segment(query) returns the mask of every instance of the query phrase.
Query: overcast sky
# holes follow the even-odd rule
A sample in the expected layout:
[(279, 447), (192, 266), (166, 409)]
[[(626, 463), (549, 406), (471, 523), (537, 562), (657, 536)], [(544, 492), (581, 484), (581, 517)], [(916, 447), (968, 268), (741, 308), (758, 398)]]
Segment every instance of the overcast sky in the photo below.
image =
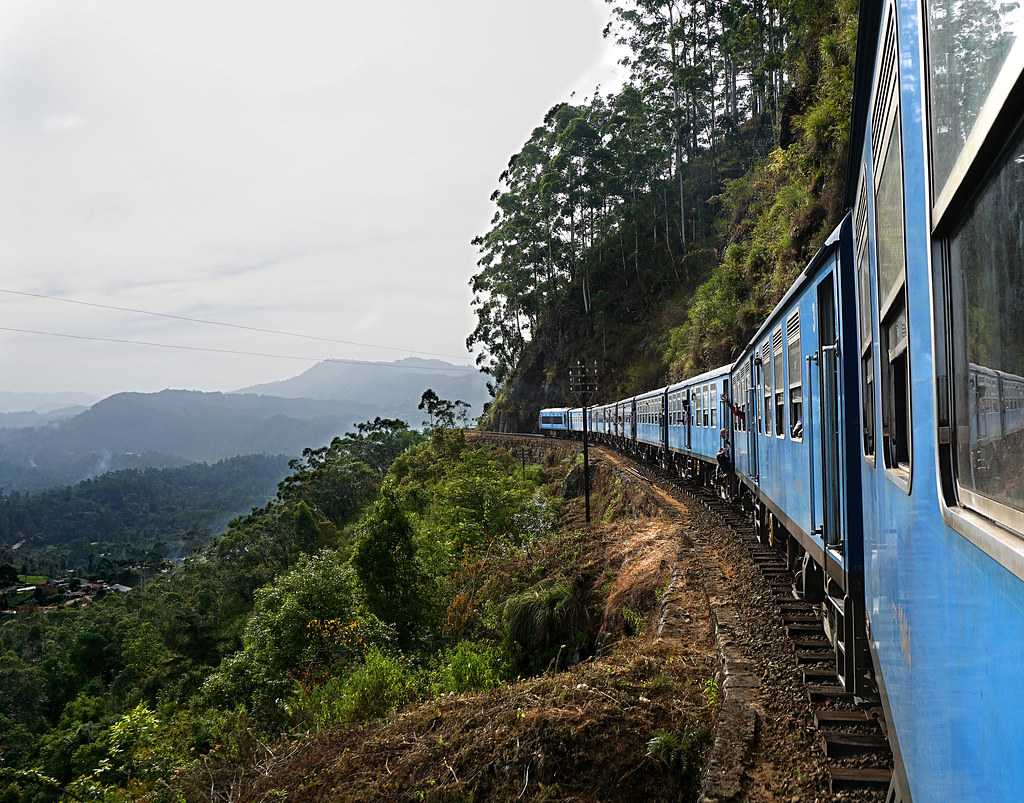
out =
[[(488, 198), (505, 163), (552, 104), (616, 80), (614, 57), (600, 35), (608, 13), (601, 0), (403, 0), (388, 3), (329, 0), (3, 0), (0, 4), (0, 288), (435, 352), (468, 361), (463, 343), (472, 326), (467, 282), (477, 258), (469, 239), (485, 230), (493, 210)], [(224, 390), (292, 375), (308, 367), (303, 362), (173, 351), (0, 332), (0, 390), (113, 392), (181, 387)], [(0, 294), (0, 327), (297, 355), (395, 360), (402, 352), (302, 341)]]

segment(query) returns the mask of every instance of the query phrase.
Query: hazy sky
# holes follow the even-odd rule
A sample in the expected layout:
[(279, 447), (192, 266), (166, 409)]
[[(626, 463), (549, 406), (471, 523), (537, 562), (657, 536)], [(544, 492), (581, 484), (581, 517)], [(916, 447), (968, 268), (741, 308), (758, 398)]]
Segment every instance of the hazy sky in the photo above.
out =
[[(0, 5), (0, 287), (358, 341), (410, 347), (458, 358), (472, 325), (467, 282), (477, 258), (468, 240), (485, 230), (493, 210), (488, 198), (505, 163), (553, 103), (615, 79), (614, 57), (600, 35), (608, 13), (601, 0), (400, 0), (388, 3), (329, 0), (4, 0)], [(222, 390), (296, 374), (307, 363), (76, 341), (0, 332), (0, 390), (109, 392), (184, 387)], [(298, 355), (393, 359), (403, 353), (289, 339), (0, 294), (0, 327)]]

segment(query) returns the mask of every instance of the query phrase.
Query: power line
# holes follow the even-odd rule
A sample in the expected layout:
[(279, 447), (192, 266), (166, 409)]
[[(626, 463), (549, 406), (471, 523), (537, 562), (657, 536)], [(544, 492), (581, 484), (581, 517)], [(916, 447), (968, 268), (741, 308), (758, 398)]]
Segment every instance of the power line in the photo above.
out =
[(261, 333), (298, 338), (331, 343), (401, 352), (418, 355), (456, 359), (464, 359), (466, 355), (455, 355), (431, 352), (408, 348), (325, 337), (303, 333), (193, 317), (183, 315), (101, 303), (25, 291), (0, 288), (0, 293), (42, 300), (47, 300), (112, 311), (125, 312), (207, 325), (231, 328)]
[[(165, 349), (256, 357), (309, 362), (326, 362), (420, 371), (436, 372), (441, 369), (424, 366), (407, 366), (394, 363), (384, 363), (332, 357), (316, 357), (300, 355), (287, 355), (272, 353), (221, 348), (162, 343), (130, 339), (126, 339), (7, 327), (0, 327), (0, 332), (4, 332), (63, 338), (86, 341), (136, 345)], [(452, 366), (456, 368), (465, 369), (469, 366)]]

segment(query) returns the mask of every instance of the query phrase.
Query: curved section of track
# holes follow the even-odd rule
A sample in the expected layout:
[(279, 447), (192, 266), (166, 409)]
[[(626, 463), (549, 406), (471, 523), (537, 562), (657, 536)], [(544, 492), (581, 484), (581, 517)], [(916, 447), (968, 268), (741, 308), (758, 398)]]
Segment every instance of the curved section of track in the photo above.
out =
[[(835, 678), (832, 649), (824, 631), (818, 608), (793, 596), (794, 576), (775, 547), (757, 541), (750, 517), (709, 489), (667, 475), (660, 470), (604, 446), (591, 446), (594, 457), (611, 462), (622, 473), (649, 484), (654, 494), (686, 520), (686, 532), (700, 556), (704, 583), (715, 622), (726, 679), (737, 672), (755, 675), (762, 680), (754, 694), (743, 679), (732, 682), (753, 705), (761, 721), (743, 799), (776, 799), (778, 792), (796, 793), (794, 776), (808, 772), (838, 800), (883, 800), (890, 783), (892, 762), (882, 709), (876, 699), (857, 699), (845, 692)], [(536, 448), (548, 443), (561, 446), (579, 441), (528, 434), (474, 433), (474, 437), (506, 445), (515, 444)], [(722, 647), (723, 642), (736, 648), (729, 655)], [(814, 795), (806, 786), (798, 791)], [(808, 799), (797, 793), (791, 799)]]

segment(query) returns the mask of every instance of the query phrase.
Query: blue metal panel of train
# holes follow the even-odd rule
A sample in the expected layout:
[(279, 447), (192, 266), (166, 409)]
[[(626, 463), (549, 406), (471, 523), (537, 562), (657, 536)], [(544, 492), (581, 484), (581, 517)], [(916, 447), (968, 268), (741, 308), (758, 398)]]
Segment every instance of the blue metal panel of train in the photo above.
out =
[[(969, 0), (961, 4), (915, 3), (869, 3), (862, 16), (849, 200), (854, 209), (861, 332), (857, 348), (862, 421), (855, 455), (863, 483), (865, 590), (871, 648), (909, 788), (915, 800), (1011, 800), (1024, 798), (1024, 689), (1019, 678), (1024, 656), (1024, 443), (1019, 426), (1024, 352), (1024, 143), (1019, 92), (1024, 65), (1020, 6)], [(984, 15), (986, 38), (969, 34)]]
[(664, 442), (664, 417), (665, 387), (635, 397), (634, 404), (636, 417), (635, 438), (638, 445), (644, 445), (656, 449), (661, 448)]
[[(859, 594), (859, 484), (850, 487), (849, 475), (859, 469), (842, 458), (856, 441), (856, 405), (842, 404), (840, 390), (857, 376), (856, 361), (844, 359), (856, 350), (856, 312), (854, 295), (851, 229), (848, 217), (834, 232), (760, 328), (732, 368), (735, 470), (758, 504), (764, 506), (807, 551), (814, 554), (833, 582), (828, 599), (840, 610), (851, 602), (848, 597), (847, 553), (852, 549)], [(841, 676), (858, 668), (852, 663), (838, 667)]]

